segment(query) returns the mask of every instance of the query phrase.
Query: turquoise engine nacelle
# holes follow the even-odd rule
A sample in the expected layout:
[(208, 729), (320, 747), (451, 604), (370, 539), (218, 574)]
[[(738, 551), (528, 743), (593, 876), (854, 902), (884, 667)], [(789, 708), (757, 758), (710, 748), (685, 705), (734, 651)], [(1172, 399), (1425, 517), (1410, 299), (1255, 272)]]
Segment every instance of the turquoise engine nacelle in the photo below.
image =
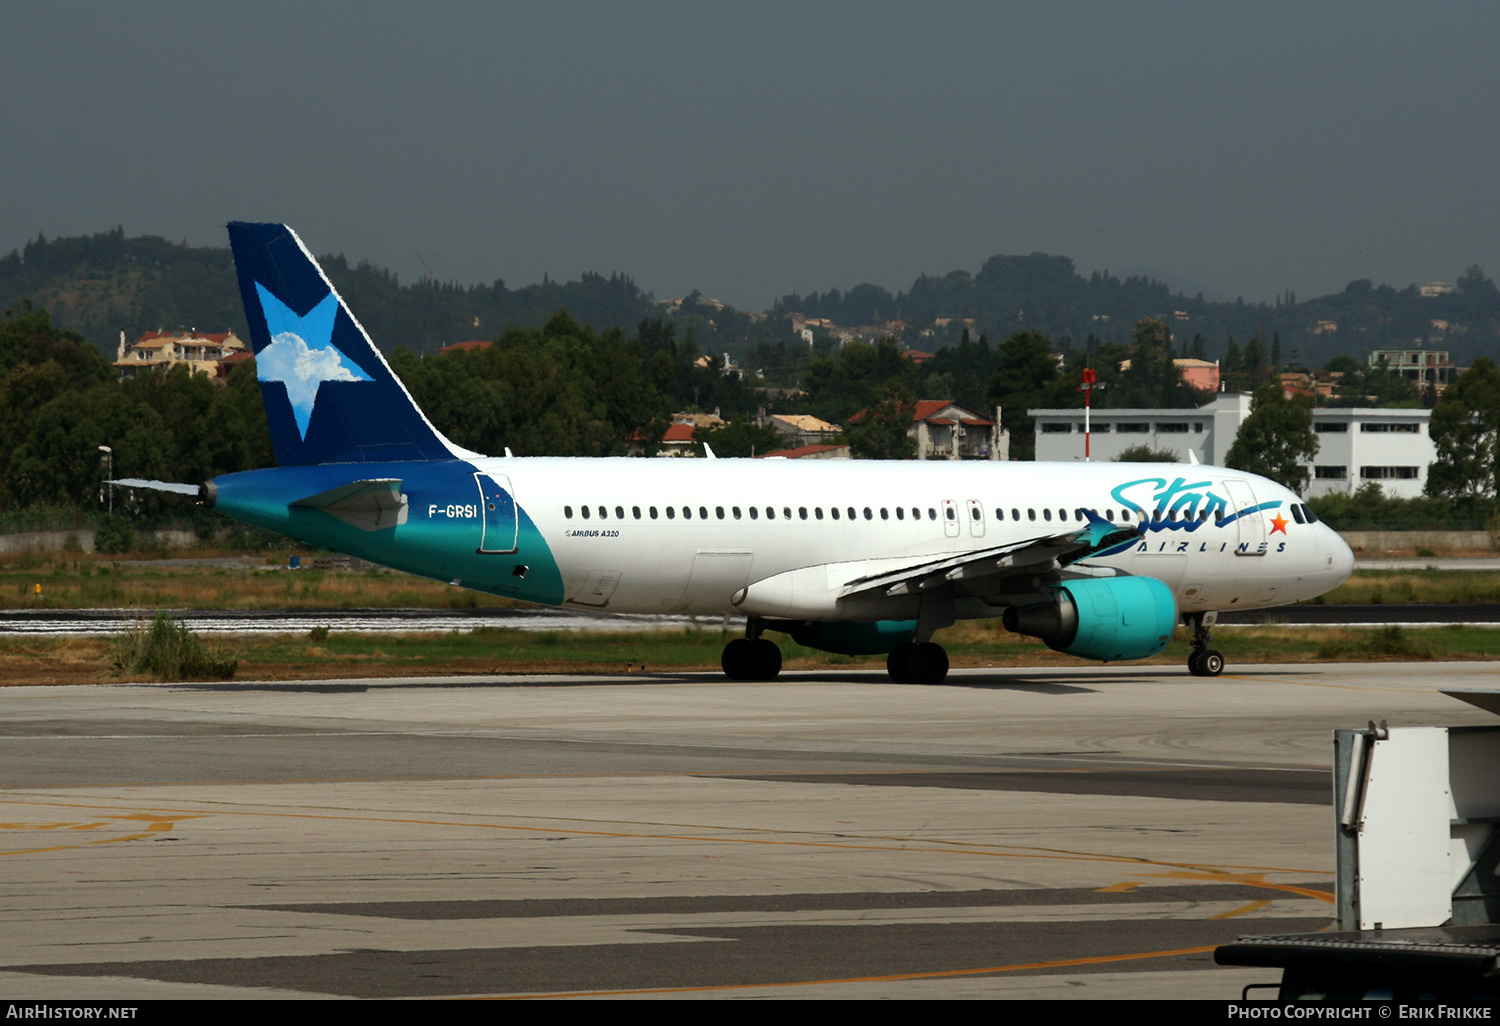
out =
[(1177, 609), (1171, 589), (1155, 578), (1138, 576), (1073, 580), (1057, 585), (1050, 600), (1027, 606), (1013, 607), (1005, 612), (1004, 623), (1010, 631), (1039, 638), (1054, 650), (1089, 659), (1113, 661), (1149, 658), (1164, 649), (1171, 639), (1177, 618)]
[(804, 621), (779, 627), (773, 623), (772, 629), (784, 629), (800, 645), (822, 651), (847, 655), (866, 655), (889, 654), (897, 644), (911, 641), (916, 632), (917, 621), (839, 622)]

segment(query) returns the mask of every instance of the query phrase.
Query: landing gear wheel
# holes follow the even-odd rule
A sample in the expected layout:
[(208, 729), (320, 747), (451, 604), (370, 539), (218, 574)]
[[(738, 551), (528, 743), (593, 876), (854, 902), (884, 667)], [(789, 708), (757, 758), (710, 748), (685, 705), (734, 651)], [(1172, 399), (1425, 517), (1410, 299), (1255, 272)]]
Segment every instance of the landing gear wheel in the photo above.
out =
[(729, 642), (725, 647), (721, 656), (721, 666), (726, 676), (732, 680), (753, 680), (753, 661), (756, 643), (744, 638), (740, 638)]
[(726, 676), (731, 680), (744, 681), (773, 681), (779, 674), (782, 664), (782, 658), (779, 648), (775, 643), (763, 638), (753, 640), (743, 638), (733, 640), (726, 645), (721, 656), (721, 665)]
[(930, 642), (914, 645), (906, 661), (906, 675), (909, 683), (920, 685), (934, 685), (942, 683), (948, 673), (949, 661), (946, 652), (941, 645)]
[(894, 682), (904, 684), (911, 683), (909, 665), (911, 657), (917, 646), (911, 642), (901, 642), (896, 645), (888, 655), (887, 662), (888, 673)]
[(1185, 622), (1192, 627), (1194, 634), (1194, 647), (1186, 663), (1191, 674), (1198, 676), (1219, 676), (1224, 670), (1224, 659), (1222, 653), (1208, 647), (1211, 641), (1210, 623), (1206, 622), (1217, 614), (1196, 613), (1185, 617)]
[(778, 646), (772, 641), (762, 638), (753, 642), (753, 674), (749, 679), (763, 681), (770, 681), (776, 679), (782, 667), (782, 656)]

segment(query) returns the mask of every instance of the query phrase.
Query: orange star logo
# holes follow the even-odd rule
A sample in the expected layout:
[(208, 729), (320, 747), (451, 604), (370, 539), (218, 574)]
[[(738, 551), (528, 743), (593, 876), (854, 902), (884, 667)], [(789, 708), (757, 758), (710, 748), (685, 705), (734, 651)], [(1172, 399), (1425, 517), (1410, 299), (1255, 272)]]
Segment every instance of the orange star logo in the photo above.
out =
[(1272, 527), (1271, 532), (1272, 534), (1279, 532), (1286, 534), (1286, 528), (1289, 521), (1279, 513), (1271, 520)]

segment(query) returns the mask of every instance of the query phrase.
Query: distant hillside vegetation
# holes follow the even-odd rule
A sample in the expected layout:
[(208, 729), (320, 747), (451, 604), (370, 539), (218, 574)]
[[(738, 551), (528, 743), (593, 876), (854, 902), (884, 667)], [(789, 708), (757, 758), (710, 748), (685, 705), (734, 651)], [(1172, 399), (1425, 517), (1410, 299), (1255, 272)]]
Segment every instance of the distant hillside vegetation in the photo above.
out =
[[(1233, 339), (1278, 342), (1277, 363), (1317, 368), (1338, 353), (1362, 358), (1370, 349), (1416, 344), (1450, 349), (1461, 365), (1481, 355), (1500, 355), (1500, 292), (1479, 267), (1470, 267), (1442, 294), (1424, 295), (1416, 284), (1399, 289), (1361, 279), (1328, 296), (1300, 302), (1291, 291), (1272, 304), (1208, 301), (1200, 295), (1188, 297), (1147, 276), (1116, 277), (1105, 270), (1083, 277), (1065, 255), (992, 256), (978, 271), (919, 277), (906, 292), (868, 284), (781, 298), (768, 318), (693, 295), (663, 308), (624, 274), (585, 274), (578, 280), (507, 288), (503, 281), (469, 286), (422, 281), (402, 286), (393, 273), (364, 261), (352, 267), (343, 256), (321, 256), (325, 269), (379, 346), (388, 352), (401, 345), (422, 354), (455, 342), (496, 338), (508, 327), (540, 328), (559, 309), (600, 331), (616, 326), (628, 331), (653, 312), (671, 317), (704, 353), (729, 352), (737, 361), (764, 344), (795, 343), (788, 320), (794, 314), (830, 321), (873, 340), (899, 325), (901, 345), (931, 351), (958, 343), (964, 331), (998, 340), (1019, 332), (1039, 332), (1066, 346), (1089, 338), (1127, 345), (1138, 320), (1157, 317), (1168, 326), (1174, 351), (1219, 358)], [(131, 341), (147, 330), (183, 328), (247, 333), (228, 248), (192, 247), (154, 236), (128, 237), (118, 228), (92, 236), (34, 240), (0, 260), (0, 305), (11, 308), (24, 297), (50, 312), (56, 325), (79, 332), (112, 357), (121, 329)]]
[[(126, 237), (122, 227), (92, 236), (47, 240), (42, 236), (0, 259), (0, 304), (9, 309), (26, 297), (49, 311), (55, 324), (81, 333), (112, 357), (122, 329), (131, 342), (148, 330), (181, 328), (248, 333), (228, 248), (192, 247), (155, 236)], [(604, 329), (614, 326), (631, 328), (652, 311), (653, 300), (624, 275), (586, 274), (571, 283), (548, 282), (511, 290), (502, 281), (468, 287), (424, 281), (401, 286), (394, 273), (363, 262), (353, 267), (341, 255), (320, 257), (323, 267), (378, 345), (388, 352), (401, 345), (420, 353), (460, 341), (497, 338), (507, 326), (541, 327), (559, 309), (566, 308), (576, 321)]]
[(941, 277), (921, 275), (908, 290), (894, 294), (879, 286), (862, 284), (848, 290), (785, 296), (776, 305), (775, 314), (825, 318), (841, 325), (877, 324), (898, 319), (914, 329), (934, 329), (927, 345), (909, 331), (904, 340), (924, 349), (957, 341), (963, 329), (997, 339), (1025, 330), (1079, 342), (1092, 335), (1105, 342), (1127, 343), (1138, 320), (1157, 317), (1169, 326), (1179, 351), (1200, 335), (1209, 358), (1221, 356), (1229, 340), (1279, 335), (1283, 360), (1319, 368), (1333, 355), (1347, 353), (1361, 357), (1374, 348), (1423, 344), (1452, 349), (1454, 359), (1465, 364), (1478, 355), (1494, 355), (1500, 347), (1500, 293), (1477, 265), (1463, 273), (1448, 294), (1423, 297), (1417, 284), (1398, 289), (1357, 279), (1340, 292), (1300, 303), (1291, 291), (1273, 303), (1215, 302), (1171, 292), (1167, 285), (1146, 277), (1117, 278), (1106, 271), (1083, 277), (1066, 256), (1035, 253), (1025, 256), (996, 255), (976, 273), (955, 270)]

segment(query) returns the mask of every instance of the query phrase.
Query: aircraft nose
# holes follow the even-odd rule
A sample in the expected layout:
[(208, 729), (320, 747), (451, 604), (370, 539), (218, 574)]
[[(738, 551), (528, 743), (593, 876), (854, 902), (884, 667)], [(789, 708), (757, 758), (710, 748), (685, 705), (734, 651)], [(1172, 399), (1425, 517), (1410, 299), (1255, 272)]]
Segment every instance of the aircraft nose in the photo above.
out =
[(1355, 558), (1351, 548), (1341, 536), (1331, 528), (1326, 528), (1328, 539), (1328, 550), (1331, 560), (1329, 568), (1329, 572), (1335, 576), (1339, 584), (1351, 577), (1354, 568)]

